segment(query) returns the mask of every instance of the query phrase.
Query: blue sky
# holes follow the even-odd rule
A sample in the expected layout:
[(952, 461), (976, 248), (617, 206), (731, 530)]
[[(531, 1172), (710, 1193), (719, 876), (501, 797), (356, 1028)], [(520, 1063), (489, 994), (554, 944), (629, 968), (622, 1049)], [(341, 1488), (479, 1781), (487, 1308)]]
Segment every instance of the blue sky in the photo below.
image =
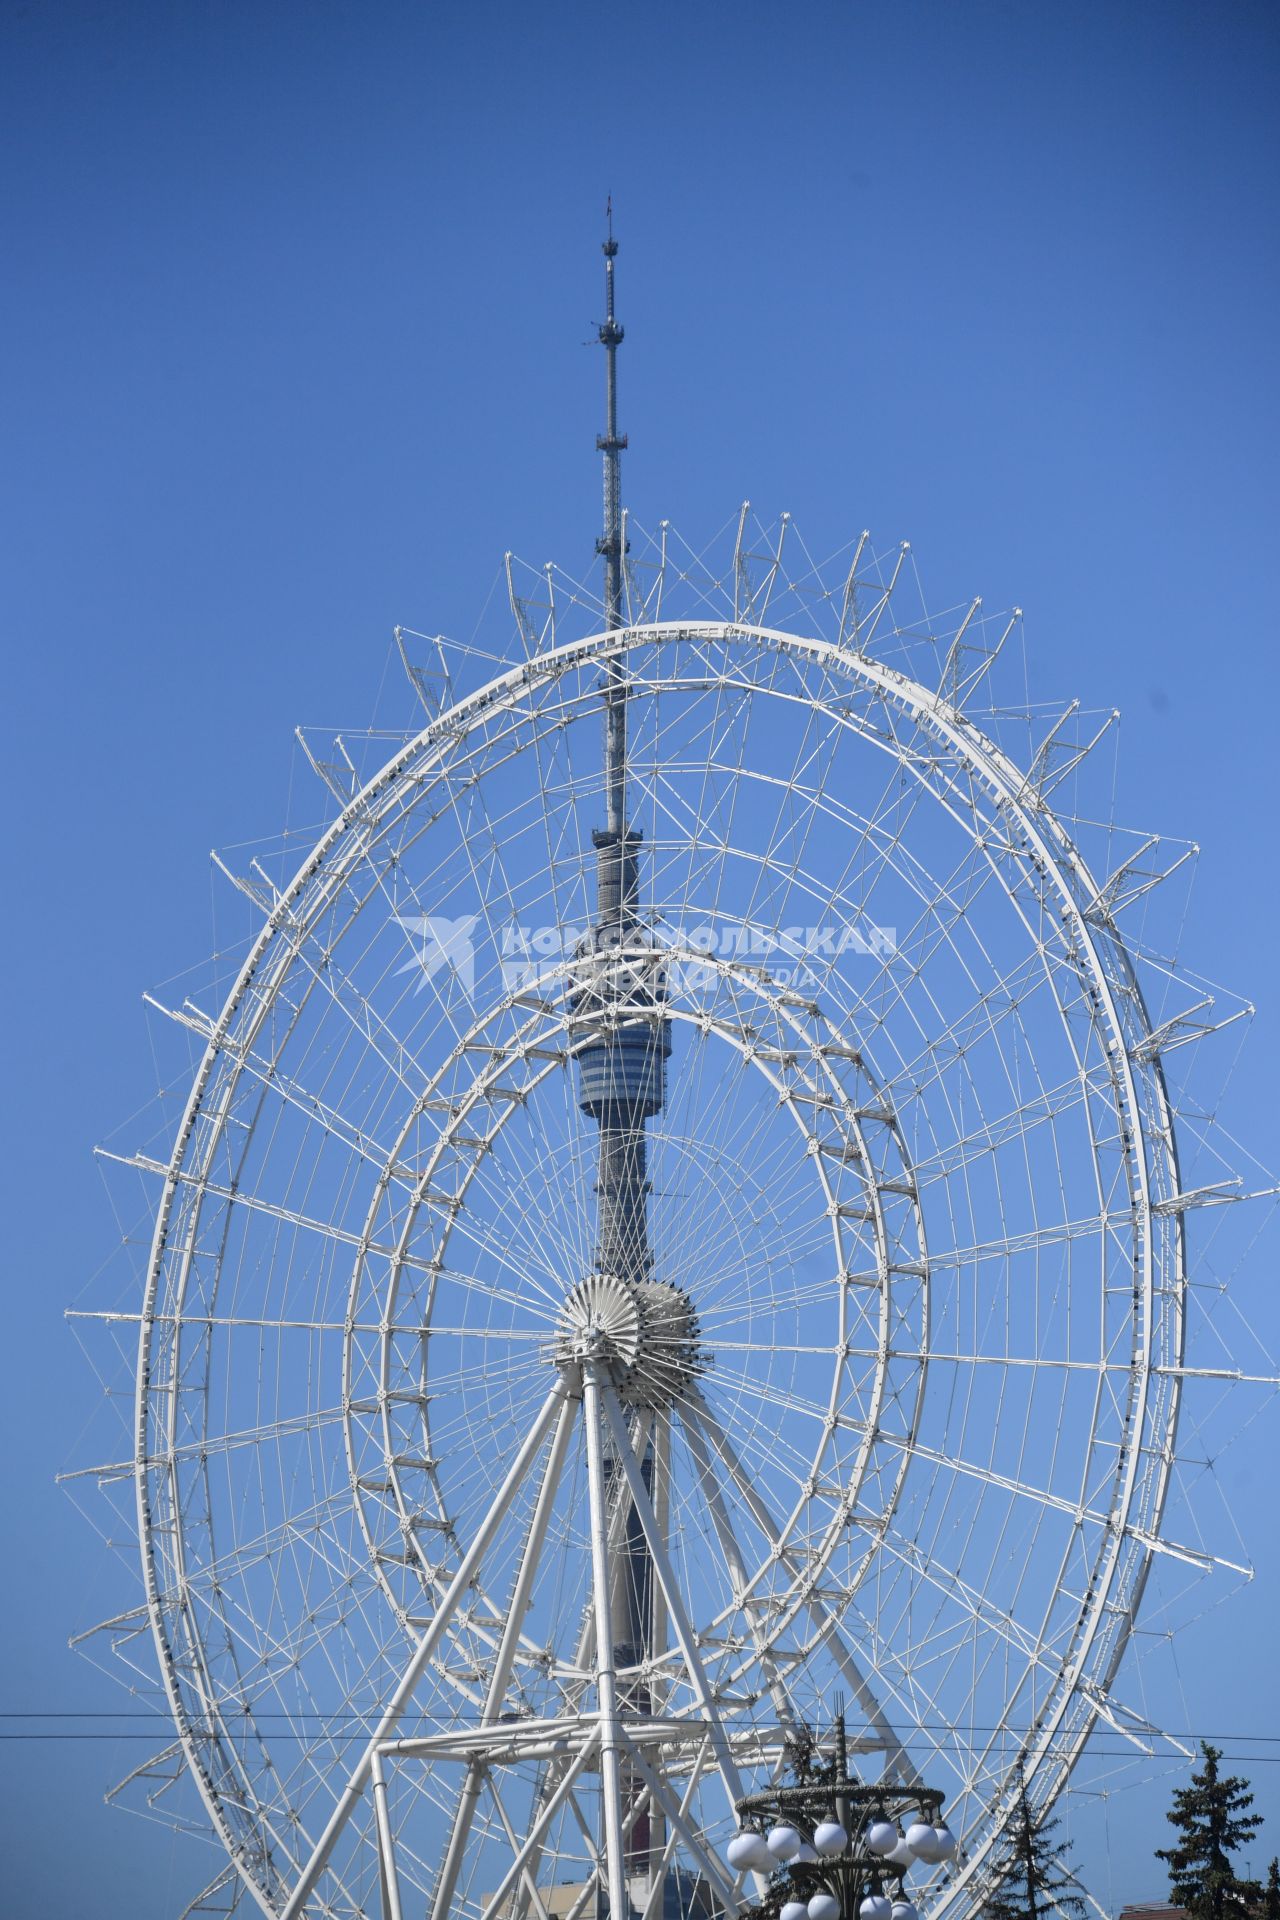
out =
[[(61, 1317), (118, 1237), (90, 1149), (156, 1092), (139, 991), (203, 957), (214, 940), (207, 850), (273, 830), (288, 810), (295, 723), (367, 722), (385, 691), (391, 625), (469, 633), (506, 549), (586, 570), (599, 516), (598, 230), (606, 191), (619, 211), (625, 495), (645, 522), (669, 515), (697, 545), (749, 497), (766, 520), (788, 508), (817, 550), (869, 525), (883, 542), (909, 537), (935, 599), (1025, 606), (1033, 691), (1123, 710), (1117, 814), (1203, 846), (1184, 950), (1197, 969), (1260, 1002), (1232, 1087), (1230, 1123), (1265, 1165), (1280, 1165), (1275, 1102), (1276, 561), (1277, 15), (1265, 5), (914, 4), (436, 8), (398, 4), (70, 4), (0, 10), (2, 497), (11, 825), (4, 838), (9, 1362), (3, 1408), (9, 1577), (0, 1591), (3, 1711), (109, 1712), (121, 1696), (65, 1644), (93, 1615), (101, 1551), (51, 1477), (75, 1463), (95, 1386)], [(161, 1920), (193, 1892), (204, 1854), (102, 1807), (102, 1792), (146, 1750), (106, 1738), (0, 1742), (8, 1910)], [(1247, 1436), (1214, 1467), (1261, 1577), (1178, 1642), (1184, 1698), (1152, 1706), (1248, 1755), (1267, 1827), (1254, 1864), (1280, 1850), (1276, 1667), (1275, 1408), (1241, 1397)], [(1163, 1891), (1154, 1861), (1171, 1780), (1072, 1812), (1085, 1878), (1104, 1903)], [(1273, 1239), (1239, 1282), (1244, 1312), (1264, 1312)]]

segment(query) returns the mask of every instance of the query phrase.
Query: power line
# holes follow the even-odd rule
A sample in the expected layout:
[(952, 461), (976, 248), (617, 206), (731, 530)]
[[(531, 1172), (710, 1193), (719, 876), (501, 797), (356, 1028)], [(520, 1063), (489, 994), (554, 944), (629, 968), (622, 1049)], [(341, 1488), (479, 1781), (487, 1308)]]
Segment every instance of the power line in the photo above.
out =
[[(0, 1709), (0, 1721), (20, 1719), (57, 1720), (61, 1719), (100, 1720), (146, 1719), (171, 1724), (167, 1711), (147, 1708), (113, 1709)], [(248, 1717), (255, 1721), (284, 1720), (292, 1723), (313, 1720), (328, 1724), (335, 1720), (355, 1720), (371, 1724), (371, 1716), (354, 1709), (315, 1710), (241, 1709), (236, 1712), (227, 1711), (223, 1718)], [(1150, 1738), (1246, 1742), (1280, 1745), (1280, 1736), (1248, 1731), (1227, 1732), (1161, 1728), (1150, 1730)], [(1006, 1732), (1015, 1737), (1031, 1737), (1035, 1728), (1016, 1729), (1001, 1723), (950, 1721), (943, 1722), (920, 1719), (916, 1724), (920, 1733), (941, 1733), (950, 1735)], [(431, 1720), (442, 1727), (452, 1724), (433, 1716), (419, 1714), (418, 1719)]]

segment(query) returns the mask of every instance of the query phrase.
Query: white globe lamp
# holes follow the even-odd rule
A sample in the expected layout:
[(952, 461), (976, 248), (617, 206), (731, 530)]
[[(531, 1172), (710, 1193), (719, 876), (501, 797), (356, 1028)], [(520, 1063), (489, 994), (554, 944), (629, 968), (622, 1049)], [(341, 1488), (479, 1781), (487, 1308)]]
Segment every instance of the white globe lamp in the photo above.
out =
[(726, 1858), (731, 1868), (738, 1872), (750, 1870), (770, 1871), (774, 1864), (774, 1860), (760, 1834), (749, 1830), (742, 1830), (731, 1838), (726, 1849)]
[(921, 1861), (935, 1865), (942, 1857), (938, 1849), (938, 1836), (932, 1824), (923, 1819), (917, 1819), (908, 1826), (905, 1836), (906, 1843)]

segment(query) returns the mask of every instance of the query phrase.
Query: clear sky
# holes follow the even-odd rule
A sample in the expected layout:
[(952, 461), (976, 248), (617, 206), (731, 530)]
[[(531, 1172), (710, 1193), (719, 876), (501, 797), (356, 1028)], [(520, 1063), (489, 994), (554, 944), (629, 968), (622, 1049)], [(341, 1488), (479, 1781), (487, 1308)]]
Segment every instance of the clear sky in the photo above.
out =
[[(1270, 5), (975, 0), (658, 6), (485, 5), (7, 0), (0, 12), (0, 519), (7, 692), (5, 1290), (3, 1712), (109, 1712), (121, 1696), (66, 1640), (94, 1618), (103, 1553), (52, 1475), (78, 1463), (96, 1386), (61, 1316), (119, 1237), (90, 1149), (156, 1091), (139, 992), (204, 956), (214, 940), (207, 851), (273, 829), (285, 816), (296, 722), (367, 722), (385, 681), (391, 625), (470, 632), (505, 548), (586, 570), (598, 518), (599, 238), (606, 191), (619, 210), (626, 496), (646, 523), (669, 515), (697, 545), (749, 497), (765, 519), (785, 507), (825, 550), (862, 528), (911, 541), (935, 600), (1025, 606), (1034, 693), (1123, 709), (1118, 814), (1203, 845), (1184, 950), (1196, 967), (1261, 1004), (1232, 1089), (1231, 1123), (1265, 1165), (1278, 1165), (1276, 962), (1277, 89), (1280, 17)], [(103, 1739), (14, 1739), (59, 1723), (0, 1721), (2, 1905), (19, 1920), (158, 1920), (178, 1913), (214, 1857), (102, 1806), (102, 1792), (150, 1750), (103, 1723)], [(1212, 1466), (1261, 1573), (1251, 1589), (1189, 1627), (1171, 1651), (1183, 1688), (1147, 1702), (1179, 1729), (1229, 1735), (1268, 1819), (1254, 1865), (1280, 1850), (1275, 1405), (1240, 1396), (1241, 1441)], [(1080, 1865), (1104, 1905), (1164, 1891), (1152, 1850), (1174, 1776), (1070, 1809)], [(1275, 1343), (1273, 1237), (1240, 1281), (1241, 1310)]]

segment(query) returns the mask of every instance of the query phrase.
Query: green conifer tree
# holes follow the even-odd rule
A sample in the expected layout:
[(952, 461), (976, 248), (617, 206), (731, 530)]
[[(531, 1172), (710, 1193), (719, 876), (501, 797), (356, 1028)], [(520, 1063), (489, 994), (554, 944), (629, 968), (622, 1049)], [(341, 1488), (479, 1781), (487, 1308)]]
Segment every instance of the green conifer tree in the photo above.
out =
[(1264, 1893), (1263, 1910), (1263, 1920), (1280, 1920), (1280, 1859), (1273, 1857), (1269, 1867)]
[(1166, 1817), (1179, 1835), (1175, 1843), (1155, 1856), (1168, 1864), (1171, 1899), (1195, 1920), (1229, 1920), (1250, 1914), (1262, 1896), (1258, 1882), (1237, 1876), (1229, 1855), (1249, 1840), (1261, 1823), (1261, 1817), (1247, 1812), (1254, 1798), (1245, 1780), (1237, 1776), (1221, 1776), (1217, 1767), (1222, 1752), (1208, 1743), (1201, 1743), (1202, 1769), (1192, 1774), (1190, 1786), (1176, 1790), (1173, 1805)]
[(1042, 1920), (1042, 1916), (1063, 1915), (1068, 1920), (1081, 1920), (1086, 1904), (1077, 1890), (1079, 1883), (1064, 1863), (1061, 1851), (1051, 1837), (1062, 1822), (1056, 1817), (1038, 1819), (1028, 1797), (1025, 1783), (1020, 1783), (1017, 1800), (1000, 1849), (998, 1882), (982, 1907), (983, 1920)]

